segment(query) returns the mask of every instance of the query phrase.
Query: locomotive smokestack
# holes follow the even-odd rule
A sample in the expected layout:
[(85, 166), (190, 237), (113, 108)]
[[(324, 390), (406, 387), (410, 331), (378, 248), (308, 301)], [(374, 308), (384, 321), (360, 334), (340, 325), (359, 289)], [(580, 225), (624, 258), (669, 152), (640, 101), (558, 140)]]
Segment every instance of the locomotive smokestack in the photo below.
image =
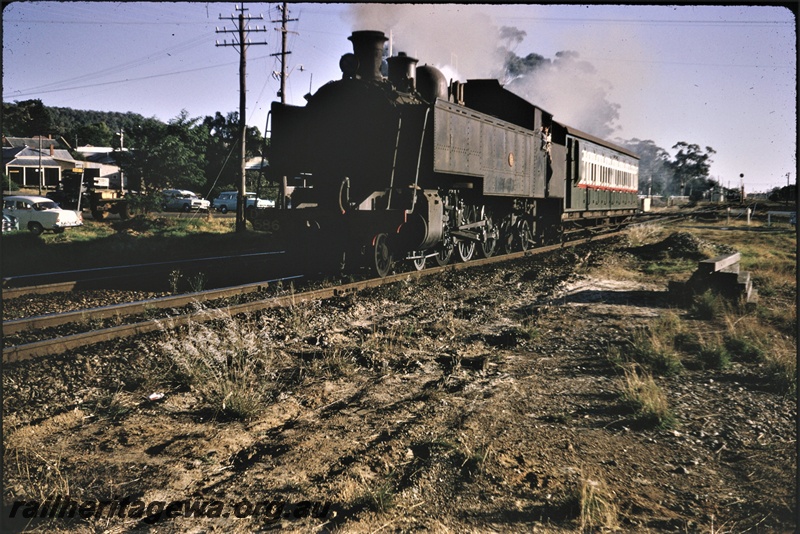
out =
[(412, 93), (415, 89), (416, 65), (419, 60), (407, 56), (405, 52), (399, 52), (397, 56), (388, 58), (388, 76), (389, 80), (398, 90)]
[(353, 43), (354, 53), (359, 62), (357, 73), (361, 79), (366, 80), (380, 81), (383, 79), (380, 70), (383, 53), (383, 45), (388, 40), (383, 32), (377, 31), (354, 31), (348, 39)]

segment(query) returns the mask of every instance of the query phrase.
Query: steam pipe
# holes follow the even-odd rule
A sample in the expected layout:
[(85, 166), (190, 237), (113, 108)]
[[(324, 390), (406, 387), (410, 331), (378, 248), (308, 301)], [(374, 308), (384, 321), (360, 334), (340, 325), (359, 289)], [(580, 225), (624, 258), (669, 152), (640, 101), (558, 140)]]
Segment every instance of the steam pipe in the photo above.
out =
[(412, 200), (412, 206), (410, 212), (413, 213), (415, 206), (417, 197), (418, 183), (421, 161), (421, 156), (424, 143), (425, 132), (427, 128), (427, 124), (430, 110), (430, 107), (426, 107), (425, 117), (422, 132), (420, 143), (414, 186), (414, 194)]

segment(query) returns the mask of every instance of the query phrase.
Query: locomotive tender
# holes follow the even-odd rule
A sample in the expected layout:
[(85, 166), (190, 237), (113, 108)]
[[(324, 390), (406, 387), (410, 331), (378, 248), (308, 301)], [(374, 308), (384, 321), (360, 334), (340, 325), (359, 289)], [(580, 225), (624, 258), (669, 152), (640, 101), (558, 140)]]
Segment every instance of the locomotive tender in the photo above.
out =
[(559, 240), (568, 231), (622, 222), (637, 212), (638, 157), (629, 151), (555, 121), (551, 114), (503, 88), (497, 80), (482, 79), (448, 83), (440, 71), (402, 53), (388, 59), (388, 78), (380, 73), (385, 37), (380, 31), (354, 31), (349, 38), (355, 51), (341, 56), (342, 79), (324, 85), (301, 106), (271, 104), (270, 176), (281, 185), (277, 207), (258, 211), (252, 221), (255, 229), (270, 233), (278, 246), (306, 251), (309, 260), (337, 267), (368, 266), (380, 276), (388, 274), (395, 260), (410, 260), (420, 270), (428, 259), (445, 266), (454, 256), (468, 262), (476, 253), (485, 257)]

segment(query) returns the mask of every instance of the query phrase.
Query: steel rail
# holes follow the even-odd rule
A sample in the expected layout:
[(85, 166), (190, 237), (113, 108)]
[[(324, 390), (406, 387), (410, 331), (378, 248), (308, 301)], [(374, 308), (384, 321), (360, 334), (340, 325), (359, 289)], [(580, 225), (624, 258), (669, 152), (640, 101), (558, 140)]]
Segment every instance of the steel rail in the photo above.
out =
[(123, 317), (145, 313), (154, 309), (177, 308), (196, 302), (203, 302), (253, 293), (264, 290), (271, 283), (296, 279), (302, 276), (293, 276), (230, 287), (155, 298), (147, 300), (116, 304), (67, 312), (8, 320), (2, 323), (2, 329), (3, 335), (9, 335), (23, 331), (47, 328), (92, 319), (103, 319), (113, 317)]
[(68, 292), (73, 290), (78, 283), (77, 281), (68, 281), (70, 282), (65, 282), (32, 286), (13, 288), (2, 288), (2, 299), (13, 299), (28, 294), (46, 294), (58, 292)]
[[(403, 281), (429, 276), (448, 271), (457, 271), (509, 261), (612, 237), (620, 232), (612, 232), (562, 243), (535, 248), (529, 250), (458, 263), (389, 275), (383, 278), (374, 278), (331, 287), (244, 303), (221, 308), (199, 311), (163, 319), (157, 319), (103, 329), (3, 348), (3, 363), (17, 362), (39, 357), (52, 356), (73, 349), (159, 330), (176, 328), (195, 322), (205, 322), (246, 313), (250, 313), (272, 308), (287, 307), (303, 302), (326, 299), (357, 292), (366, 289)], [(191, 299), (191, 294), (184, 297)], [(143, 304), (152, 301), (142, 301)]]
[[(2, 292), (3, 298), (11, 298), (28, 293), (41, 293), (59, 291), (71, 284), (72, 288), (62, 290), (69, 291), (80, 282), (87, 282), (134, 276), (138, 276), (147, 271), (161, 272), (168, 268), (177, 268), (182, 266), (200, 264), (204, 265), (231, 260), (251, 259), (284, 254), (284, 251), (264, 251), (239, 254), (175, 260), (137, 264), (100, 267), (52, 272), (10, 276), (2, 278)], [(26, 286), (17, 284), (24, 284), (28, 281), (60, 279), (67, 278), (62, 282)]]

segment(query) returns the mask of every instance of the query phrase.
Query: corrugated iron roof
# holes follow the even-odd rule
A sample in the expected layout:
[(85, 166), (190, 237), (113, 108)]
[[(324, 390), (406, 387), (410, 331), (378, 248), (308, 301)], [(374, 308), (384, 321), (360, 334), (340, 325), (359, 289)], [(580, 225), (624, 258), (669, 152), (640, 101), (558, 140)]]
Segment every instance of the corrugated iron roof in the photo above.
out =
[[(40, 137), (13, 137), (3, 136), (3, 143), (5, 147), (10, 147), (14, 148), (27, 146), (30, 147), (34, 147), (38, 148), (40, 144)], [(60, 149), (61, 145), (57, 139), (41, 137), (41, 145), (44, 150), (45, 146), (49, 150), (50, 145)]]

